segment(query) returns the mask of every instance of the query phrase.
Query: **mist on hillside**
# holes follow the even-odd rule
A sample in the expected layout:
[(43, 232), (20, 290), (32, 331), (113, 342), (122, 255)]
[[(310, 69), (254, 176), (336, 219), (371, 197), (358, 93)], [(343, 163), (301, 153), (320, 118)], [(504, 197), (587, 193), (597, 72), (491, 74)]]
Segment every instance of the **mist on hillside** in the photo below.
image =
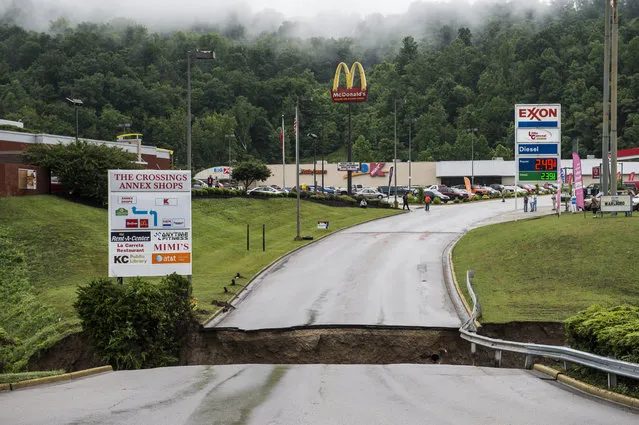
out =
[[(405, 4), (403, 13), (382, 13), (383, 7), (372, 0), (367, 2), (356, 0), (338, 9), (324, 9), (333, 6), (336, 2), (327, 1), (319, 2), (307, 1), (308, 9), (288, 9), (307, 13), (297, 15), (287, 14), (277, 9), (274, 3), (261, 0), (247, 0), (243, 1), (221, 0), (206, 2), (199, 0), (185, 0), (181, 2), (106, 0), (97, 3), (75, 0), (0, 0), (0, 16), (6, 21), (14, 23), (26, 29), (46, 32), (54, 21), (63, 19), (74, 25), (82, 22), (144, 25), (151, 31), (163, 33), (184, 30), (227, 32), (242, 26), (243, 36), (250, 38), (268, 33), (305, 39), (313, 37), (368, 39), (371, 44), (390, 39), (398, 40), (407, 35), (422, 38), (427, 36), (431, 27), (444, 25), (476, 27), (486, 23), (497, 14), (508, 14), (514, 17), (543, 18), (552, 12), (552, 7), (542, 1), (531, 2), (523, 0), (503, 1), (487, 0), (470, 3), (466, 0), (452, 0), (448, 2), (423, 1), (405, 2), (399, 1), (396, 10)], [(311, 16), (312, 10), (318, 10)]]

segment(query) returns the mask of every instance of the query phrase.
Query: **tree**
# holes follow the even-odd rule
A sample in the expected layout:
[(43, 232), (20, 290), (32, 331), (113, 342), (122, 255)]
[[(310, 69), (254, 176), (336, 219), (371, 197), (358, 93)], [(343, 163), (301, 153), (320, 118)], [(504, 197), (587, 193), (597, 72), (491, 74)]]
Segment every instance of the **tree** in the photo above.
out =
[(232, 179), (243, 182), (245, 192), (254, 181), (263, 181), (272, 175), (271, 171), (264, 163), (253, 160), (240, 163), (232, 169)]
[(102, 206), (108, 204), (108, 169), (141, 169), (142, 167), (134, 162), (138, 159), (136, 155), (125, 151), (119, 148), (92, 144), (83, 141), (79, 141), (66, 145), (60, 144), (54, 145), (36, 144), (32, 145), (22, 154), (26, 163), (46, 167), (54, 174), (58, 176), (63, 187), (67, 189), (69, 194), (73, 197), (96, 203)]

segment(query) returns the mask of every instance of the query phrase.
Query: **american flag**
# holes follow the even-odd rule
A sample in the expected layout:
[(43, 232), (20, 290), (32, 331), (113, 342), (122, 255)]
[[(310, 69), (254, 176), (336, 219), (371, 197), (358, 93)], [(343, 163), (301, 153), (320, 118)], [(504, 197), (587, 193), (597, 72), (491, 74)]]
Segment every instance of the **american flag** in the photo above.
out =
[(297, 134), (297, 121), (295, 118), (294, 123), (294, 134)]
[(280, 129), (279, 138), (280, 142), (280, 146), (284, 147), (284, 136), (283, 129)]

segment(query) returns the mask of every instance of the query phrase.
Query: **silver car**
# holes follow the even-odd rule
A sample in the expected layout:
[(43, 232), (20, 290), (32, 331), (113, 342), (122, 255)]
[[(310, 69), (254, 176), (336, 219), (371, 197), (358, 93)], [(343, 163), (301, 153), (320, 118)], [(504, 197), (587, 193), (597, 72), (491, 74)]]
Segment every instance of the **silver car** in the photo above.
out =
[(382, 199), (386, 196), (384, 194), (372, 188), (364, 188), (353, 195), (355, 198), (359, 200), (364, 199)]

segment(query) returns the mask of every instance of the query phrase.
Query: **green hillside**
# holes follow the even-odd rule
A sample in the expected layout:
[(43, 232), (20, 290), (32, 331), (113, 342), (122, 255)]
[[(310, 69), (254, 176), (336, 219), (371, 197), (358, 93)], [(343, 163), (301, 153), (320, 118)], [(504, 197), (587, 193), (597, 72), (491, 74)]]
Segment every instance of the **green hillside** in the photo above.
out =
[[(24, 351), (32, 352), (66, 334), (78, 330), (79, 326), (73, 307), (77, 287), (107, 273), (108, 243), (106, 210), (69, 202), (53, 196), (0, 198), (0, 329), (4, 329), (10, 338), (17, 338), (25, 344)], [(198, 301), (198, 315), (203, 320), (216, 310), (211, 300), (227, 300), (242, 287), (228, 285), (237, 272), (249, 278), (275, 259), (308, 241), (293, 241), (296, 231), (296, 200), (287, 198), (265, 199), (232, 198), (228, 199), (198, 199), (193, 201), (193, 295)], [(395, 210), (385, 209), (337, 208), (303, 201), (301, 212), (302, 234), (317, 237), (369, 219), (395, 214)], [(316, 229), (318, 220), (330, 222), (330, 231)], [(262, 224), (266, 224), (266, 251), (262, 252)], [(250, 251), (246, 250), (246, 224), (250, 226)], [(224, 293), (223, 286), (228, 286), (229, 293)], [(243, 279), (238, 283), (246, 283), (248, 279)]]

